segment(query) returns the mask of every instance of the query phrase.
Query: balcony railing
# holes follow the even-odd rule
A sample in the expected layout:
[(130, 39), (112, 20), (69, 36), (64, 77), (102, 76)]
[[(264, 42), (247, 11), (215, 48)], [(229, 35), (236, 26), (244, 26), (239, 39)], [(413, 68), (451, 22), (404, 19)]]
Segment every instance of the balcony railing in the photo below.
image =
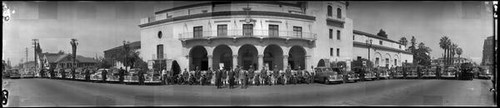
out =
[(316, 34), (314, 33), (306, 32), (286, 31), (282, 31), (262, 30), (249, 30), (249, 31), (238, 29), (240, 30), (235, 30), (219, 31), (221, 32), (215, 31), (210, 31), (192, 32), (188, 32), (180, 33), (179, 35), (181, 40), (198, 39), (220, 38), (236, 38), (247, 37), (266, 38), (273, 38), (294, 39), (298, 39), (311, 40), (316, 40)]

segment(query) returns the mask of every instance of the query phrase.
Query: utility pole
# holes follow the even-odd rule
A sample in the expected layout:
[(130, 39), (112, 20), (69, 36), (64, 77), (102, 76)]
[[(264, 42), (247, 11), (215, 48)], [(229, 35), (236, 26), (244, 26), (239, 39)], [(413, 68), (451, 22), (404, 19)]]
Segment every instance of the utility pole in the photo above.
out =
[(37, 51), (38, 39), (31, 39), (33, 40), (34, 54), (34, 58), (35, 66), (34, 64), (35, 68), (35, 71), (34, 69), (35, 73), (39, 71), (37, 71), (38, 67), (37, 69), (38, 62), (37, 57)]

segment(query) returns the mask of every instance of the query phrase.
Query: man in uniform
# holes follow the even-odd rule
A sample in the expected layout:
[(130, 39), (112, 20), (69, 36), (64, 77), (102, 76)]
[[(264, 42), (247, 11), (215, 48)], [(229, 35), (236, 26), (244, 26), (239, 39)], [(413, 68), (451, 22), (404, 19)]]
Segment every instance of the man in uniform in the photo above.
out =
[(107, 76), (107, 72), (104, 68), (103, 71), (101, 73), (102, 78), (102, 82), (106, 82)]
[(119, 82), (122, 83), (124, 82), (124, 76), (125, 70), (121, 67), (120, 66), (119, 75)]
[(216, 73), (215, 78), (216, 79), (215, 83), (217, 87), (217, 89), (221, 88), (222, 84), (222, 77), (221, 79), (222, 75), (222, 68), (218, 69), (220, 70), (216, 70), (216, 71), (215, 75)]
[(267, 77), (266, 79), (267, 74), (267, 70), (265, 66), (263, 66), (261, 71), (260, 74), (261, 79), (260, 77), (261, 81), (261, 84), (265, 85), (266, 83)]
[(234, 75), (235, 77), (234, 73), (235, 74), (234, 70), (230, 69), (229, 68), (228, 74), (227, 78), (228, 77), (229, 88), (232, 89), (234, 85)]
[(228, 82), (227, 79), (228, 79), (227, 75), (228, 71), (226, 69), (222, 68), (221, 69), (221, 76), (222, 74), (221, 78), (222, 82), (222, 86), (226, 86)]
[(181, 83), (186, 84), (187, 84), (188, 80), (189, 81), (188, 77), (189, 79), (189, 74), (186, 68), (185, 68), (183, 73), (182, 74), (183, 82)]
[(195, 81), (195, 83), (202, 82), (200, 81), (201, 79), (201, 71), (199, 67), (200, 66), (196, 66), (195, 73), (195, 77), (194, 75)]
[(279, 70), (277, 65), (276, 64), (273, 70), (273, 76), (272, 74), (274, 81), (273, 79), (273, 84), (276, 85), (278, 81)]
[(247, 85), (248, 79), (248, 75), (247, 77), (248, 73), (246, 70), (243, 71), (239, 74), (243, 74), (241, 75), (240, 76), (241, 80), (242, 78), (241, 83), (241, 88), (245, 88), (245, 89), (249, 86)]
[(292, 76), (291, 71), (291, 69), (289, 65), (285, 71), (285, 78), (286, 76), (285, 81), (286, 84), (290, 84), (291, 80), (291, 74)]
[(208, 77), (206, 79), (208, 84), (211, 85), (211, 82), (213, 74), (211, 67), (208, 67), (208, 69), (206, 73), (206, 77)]
[(139, 69), (139, 70), (138, 74), (139, 72), (138, 78), (139, 76), (138, 80), (139, 78), (139, 85), (143, 85), (144, 83), (144, 72), (145, 70), (143, 69)]
[(256, 70), (254, 70), (252, 65), (250, 65), (250, 67), (248, 71), (248, 77), (249, 81), (248, 79), (248, 84), (252, 84), (253, 80), (252, 80), (254, 77), (254, 71)]
[(85, 70), (85, 79), (86, 81), (90, 81), (90, 70), (91, 69), (87, 68)]

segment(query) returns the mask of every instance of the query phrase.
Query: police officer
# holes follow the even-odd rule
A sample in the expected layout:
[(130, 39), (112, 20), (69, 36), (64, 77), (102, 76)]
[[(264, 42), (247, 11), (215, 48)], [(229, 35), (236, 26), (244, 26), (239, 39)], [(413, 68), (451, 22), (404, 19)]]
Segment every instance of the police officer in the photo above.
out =
[(120, 66), (119, 75), (119, 81), (120, 83), (124, 83), (124, 78), (125, 70), (121, 67)]
[(273, 75), (272, 75), (274, 79), (273, 84), (276, 85), (278, 81), (279, 70), (277, 65), (276, 64), (273, 70)]
[(253, 84), (253, 82), (252, 84), (253, 80), (255, 74), (254, 71), (255, 71), (252, 64), (251, 66), (250, 64), (250, 67), (248, 71), (248, 77), (249, 75), (248, 80), (249, 78), (248, 84), (251, 84), (249, 85)]
[(239, 75), (238, 79), (239, 78), (241, 85), (241, 86), (243, 89), (247, 81), (245, 80), (247, 80), (246, 77), (246, 70), (238, 70), (240, 71), (238, 77)]
[(107, 76), (107, 72), (104, 68), (101, 74), (102, 78), (102, 82), (106, 82)]
[(207, 79), (206, 77), (207, 82), (205, 83), (209, 83), (207, 84), (211, 85), (212, 75), (213, 77), (213, 72), (211, 68), (212, 67), (208, 67), (208, 69), (206, 73), (206, 75)]
[(227, 78), (228, 74), (227, 76), (228, 71), (226, 69), (222, 68), (221, 69), (221, 74), (222, 72), (221, 76), (222, 74), (221, 78), (222, 82), (222, 86), (226, 86), (228, 83), (228, 79), (227, 81), (228, 77)]
[(85, 77), (86, 81), (90, 81), (90, 70), (91, 69), (87, 68), (85, 70)]
[(139, 73), (138, 78), (139, 76), (138, 80), (139, 78), (139, 85), (143, 85), (144, 83), (144, 70), (143, 69), (139, 69), (138, 75)]
[(290, 84), (291, 80), (291, 74), (292, 76), (291, 71), (290, 64), (285, 71), (285, 78), (286, 76), (285, 81), (286, 84)]
[(242, 83), (241, 88), (245, 88), (246, 89), (248, 87), (247, 82), (248, 84), (248, 72), (246, 70), (241, 72), (243, 75), (239, 77), (243, 79), (241, 83)]
[(267, 70), (265, 66), (263, 66), (261, 71), (260, 74), (261, 79), (260, 77), (261, 81), (261, 84), (265, 85), (266, 83)]
[(234, 75), (235, 77), (234, 72), (235, 74), (234, 70), (230, 69), (229, 68), (228, 74), (227, 78), (228, 77), (229, 88), (232, 89), (234, 85)]
[(201, 71), (199, 67), (200, 66), (196, 66), (195, 73), (195, 82), (202, 82), (200, 81), (201, 79)]
[(221, 88), (222, 84), (222, 77), (221, 79), (222, 75), (222, 68), (221, 68), (217, 70), (216, 69), (215, 78), (216, 79), (215, 83), (217, 87), (217, 89)]
[(183, 82), (181, 83), (186, 84), (187, 84), (188, 80), (189, 81), (188, 77), (189, 79), (189, 74), (186, 68), (185, 68), (183, 73), (182, 74)]

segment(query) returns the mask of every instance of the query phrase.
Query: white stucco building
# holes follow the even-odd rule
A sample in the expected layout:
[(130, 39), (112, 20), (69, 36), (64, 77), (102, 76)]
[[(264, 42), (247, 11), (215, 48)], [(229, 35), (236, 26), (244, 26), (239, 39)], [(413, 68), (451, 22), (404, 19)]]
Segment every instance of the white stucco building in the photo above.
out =
[[(346, 61), (349, 67), (350, 62), (358, 56), (363, 56), (363, 48), (356, 47), (356, 41), (361, 41), (363, 37), (357, 40), (350, 37), (357, 34), (353, 31), (353, 22), (347, 15), (347, 6), (345, 1), (283, 2), (275, 2), (251, 1), (249, 2), (203, 2), (156, 11), (154, 16), (141, 19), (140, 27), (141, 35), (141, 57), (146, 61), (168, 60), (171, 68), (175, 71), (186, 68), (192, 71), (196, 66), (204, 70), (210, 67), (218, 69), (220, 62), (228, 68), (239, 65), (246, 69), (251, 65), (260, 70), (264, 65), (272, 69), (276, 66), (280, 69), (286, 69), (289, 64), (292, 69), (309, 69), (313, 66), (327, 66), (327, 62)], [(402, 61), (412, 59), (402, 59), (406, 57), (397, 50), (372, 49), (384, 54), (389, 53), (391, 61), (396, 58), (398, 63)], [(392, 46), (398, 46), (396, 42), (386, 40)]]

